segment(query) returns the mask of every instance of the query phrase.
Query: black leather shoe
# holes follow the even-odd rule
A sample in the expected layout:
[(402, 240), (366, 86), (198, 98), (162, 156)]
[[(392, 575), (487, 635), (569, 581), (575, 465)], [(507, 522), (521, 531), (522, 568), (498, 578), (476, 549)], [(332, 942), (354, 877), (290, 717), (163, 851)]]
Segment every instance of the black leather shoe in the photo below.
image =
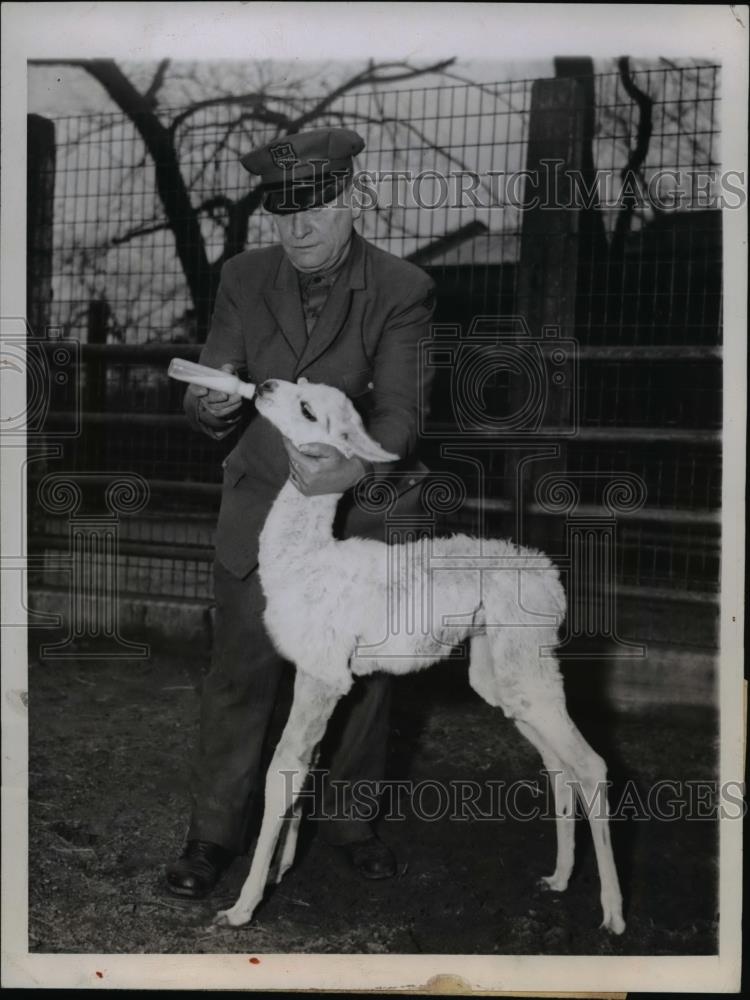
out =
[(223, 847), (212, 843), (198, 840), (189, 840), (178, 860), (167, 867), (167, 887), (173, 894), (190, 898), (202, 898), (212, 890), (233, 859), (233, 855)]
[(369, 879), (384, 879), (394, 877), (397, 871), (396, 859), (393, 852), (374, 835), (368, 839), (342, 845), (343, 849), (352, 865), (362, 877)]

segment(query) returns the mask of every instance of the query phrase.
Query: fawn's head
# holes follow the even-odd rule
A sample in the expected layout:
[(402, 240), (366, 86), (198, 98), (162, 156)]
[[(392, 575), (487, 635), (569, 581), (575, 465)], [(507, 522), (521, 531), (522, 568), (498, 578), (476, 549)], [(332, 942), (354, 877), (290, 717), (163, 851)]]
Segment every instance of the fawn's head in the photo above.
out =
[(267, 380), (256, 387), (255, 404), (259, 413), (268, 420), (297, 447), (312, 443), (324, 443), (333, 446), (348, 458), (355, 455), (372, 462), (395, 461), (400, 457), (386, 451), (366, 433), (360, 417), (353, 405), (343, 392), (331, 386), (309, 382), (302, 377), (297, 383), (274, 379)]

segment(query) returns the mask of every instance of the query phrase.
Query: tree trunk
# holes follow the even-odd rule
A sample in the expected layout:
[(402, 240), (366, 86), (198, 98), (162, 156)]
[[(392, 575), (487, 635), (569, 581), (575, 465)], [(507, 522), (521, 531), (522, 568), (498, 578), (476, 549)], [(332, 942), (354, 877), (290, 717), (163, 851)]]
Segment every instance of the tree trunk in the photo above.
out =
[(175, 247), (195, 309), (199, 327), (205, 331), (209, 325), (211, 304), (217, 280), (207, 258), (199, 220), (184, 182), (174, 144), (174, 134), (161, 123), (153, 110), (153, 101), (139, 93), (112, 60), (86, 60), (78, 64), (103, 86), (113, 100), (135, 125), (154, 163), (157, 190), (168, 222), (175, 238)]

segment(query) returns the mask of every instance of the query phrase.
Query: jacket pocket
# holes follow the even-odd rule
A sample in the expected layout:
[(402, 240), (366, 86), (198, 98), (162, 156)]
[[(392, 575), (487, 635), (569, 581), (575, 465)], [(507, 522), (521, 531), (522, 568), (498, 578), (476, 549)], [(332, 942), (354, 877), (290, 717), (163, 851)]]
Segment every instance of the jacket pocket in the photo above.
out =
[(373, 391), (374, 387), (372, 371), (368, 367), (355, 372), (343, 374), (342, 384), (341, 389), (351, 398), (357, 398)]

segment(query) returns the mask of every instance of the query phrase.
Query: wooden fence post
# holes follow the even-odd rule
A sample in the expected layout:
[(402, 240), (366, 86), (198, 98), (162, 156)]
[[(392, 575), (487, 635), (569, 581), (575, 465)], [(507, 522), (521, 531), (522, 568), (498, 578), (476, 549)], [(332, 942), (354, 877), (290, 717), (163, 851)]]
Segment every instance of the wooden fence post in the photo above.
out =
[[(55, 123), (34, 113), (27, 116), (26, 261), (26, 316), (27, 342), (27, 397), (29, 401), (38, 400), (44, 413), (52, 403), (54, 387), (46, 367), (46, 359), (40, 354), (44, 349), (43, 344), (30, 342), (49, 339), (48, 331), (51, 321), (53, 250), (54, 197), (56, 162)], [(37, 476), (47, 471), (49, 459), (59, 454), (60, 445), (52, 445), (40, 426), (27, 435), (27, 453)], [(32, 503), (29, 508), (29, 520), (36, 527), (39, 514)], [(48, 376), (41, 386), (34, 378), (34, 370), (45, 372)], [(39, 400), (39, 393), (46, 393), (46, 399)], [(39, 365), (34, 365), (32, 360), (36, 354)]]
[[(527, 458), (511, 451), (510, 470), (515, 486), (517, 540), (544, 549), (553, 556), (565, 553), (565, 519), (551, 514), (532, 518), (526, 508), (534, 499), (534, 481), (551, 472), (564, 473), (566, 469), (565, 437), (575, 428), (577, 355), (574, 337), (579, 254), (580, 209), (577, 205), (575, 184), (570, 172), (582, 170), (586, 104), (582, 87), (574, 78), (536, 80), (532, 88), (517, 300), (517, 310), (529, 329), (532, 344), (538, 345), (541, 362), (540, 378), (544, 401), (542, 423), (529, 441), (552, 443), (557, 454), (534, 461), (531, 446)], [(517, 398), (513, 410), (520, 409), (523, 401)]]
[(50, 320), (50, 309), (52, 298), (53, 210), (54, 202), (55, 170), (55, 127), (53, 122), (35, 114), (29, 114), (27, 118), (27, 268), (26, 310), (27, 320), (33, 336), (40, 338), (44, 336)]

